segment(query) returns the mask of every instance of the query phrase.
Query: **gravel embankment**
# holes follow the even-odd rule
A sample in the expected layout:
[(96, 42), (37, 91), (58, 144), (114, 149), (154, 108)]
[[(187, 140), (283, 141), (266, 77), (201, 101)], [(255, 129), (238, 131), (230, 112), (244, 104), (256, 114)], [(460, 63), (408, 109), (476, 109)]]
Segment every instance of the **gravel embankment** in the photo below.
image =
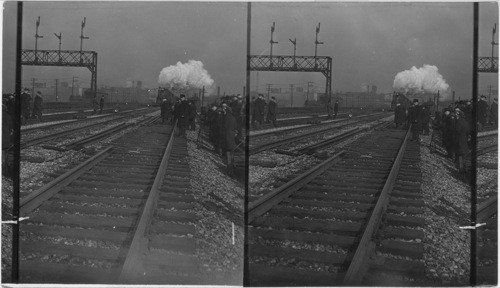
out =
[(188, 131), (188, 149), (191, 173), (191, 182), (192, 190), (197, 200), (197, 211), (200, 221), (196, 227), (198, 243), (198, 256), (203, 265), (202, 269), (208, 276), (215, 275), (221, 284), (237, 285), (241, 286), (243, 281), (244, 239), (244, 197), (245, 189), (243, 184), (225, 174), (225, 165), (222, 159), (213, 153), (196, 147), (197, 131)]
[(429, 150), (430, 136), (421, 136), (422, 140), (420, 154), (421, 154), (422, 190), (426, 206), (424, 212), (427, 225), (425, 230), (424, 249), (424, 259), (426, 267), (426, 274), (431, 284), (440, 285), (468, 285), (469, 281), (470, 261), (470, 235), (469, 230), (459, 229), (459, 226), (467, 226), (470, 213), (470, 186), (459, 179), (453, 161), (436, 154), (431, 154)]

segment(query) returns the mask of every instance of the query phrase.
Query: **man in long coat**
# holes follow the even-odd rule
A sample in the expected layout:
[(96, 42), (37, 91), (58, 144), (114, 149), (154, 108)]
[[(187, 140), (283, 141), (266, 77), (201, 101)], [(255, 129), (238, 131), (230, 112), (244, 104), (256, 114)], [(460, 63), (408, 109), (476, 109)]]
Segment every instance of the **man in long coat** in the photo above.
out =
[(481, 98), (477, 105), (477, 119), (479, 123), (483, 126), (486, 124), (487, 120), (488, 107), (488, 103), (486, 101), (486, 96), (483, 95), (479, 98)]
[(424, 135), (429, 135), (429, 125), (431, 116), (429, 107), (427, 106), (422, 106), (421, 115), (421, 119), (422, 131)]
[(334, 119), (336, 119), (338, 112), (339, 106), (338, 108), (339, 104), (339, 102), (337, 99), (336, 101), (333, 108), (334, 114)]
[(468, 136), (470, 132), (470, 128), (465, 118), (464, 113), (457, 108), (455, 111), (455, 119), (456, 117), (454, 128), (454, 137), (455, 151), (456, 163), (458, 167), (459, 172), (462, 176), (465, 172), (464, 157), (469, 151), (468, 144)]
[(23, 92), (20, 97), (21, 107), (22, 124), (26, 123), (27, 119), (31, 118), (30, 117), (30, 109), (32, 98), (30, 94), (29, 93), (29, 89), (25, 88)]
[(268, 110), (267, 119), (267, 123), (272, 122), (273, 126), (276, 127), (276, 121), (277, 109), (277, 105), (275, 97), (271, 97), (271, 99), (268, 104)]
[(182, 137), (186, 138), (186, 130), (189, 125), (189, 112), (190, 108), (188, 103), (184, 94), (180, 94), (180, 104), (175, 109), (175, 113), (178, 120), (178, 124), (179, 130), (178, 136), (182, 136)]
[(413, 106), (410, 107), (408, 111), (408, 125), (411, 125), (412, 139), (410, 140), (420, 142), (420, 139), (419, 134), (421, 130), (421, 107), (419, 103), (418, 99), (414, 99), (413, 102)]
[(403, 106), (399, 103), (397, 103), (394, 111), (395, 113), (395, 120), (396, 128), (400, 127), (398, 126), (403, 126), (404, 122), (405, 111)]
[(32, 114), (32, 118), (38, 118), (39, 121), (42, 122), (43, 103), (43, 99), (40, 91), (39, 90), (36, 94), (34, 101), (33, 111)]
[(496, 127), (498, 123), (498, 107), (497, 98), (494, 98), (492, 103), (490, 107), (490, 124), (495, 126)]
[(264, 120), (264, 116), (265, 106), (266, 104), (262, 94), (259, 94), (259, 97), (255, 100), (254, 107), (254, 117), (257, 124), (257, 128), (259, 128), (262, 124)]
[(236, 149), (236, 145), (235, 138), (237, 131), (237, 125), (236, 120), (232, 112), (232, 108), (227, 105), (223, 105), (224, 133), (224, 145), (227, 167), (227, 171), (230, 176), (234, 173), (234, 149)]

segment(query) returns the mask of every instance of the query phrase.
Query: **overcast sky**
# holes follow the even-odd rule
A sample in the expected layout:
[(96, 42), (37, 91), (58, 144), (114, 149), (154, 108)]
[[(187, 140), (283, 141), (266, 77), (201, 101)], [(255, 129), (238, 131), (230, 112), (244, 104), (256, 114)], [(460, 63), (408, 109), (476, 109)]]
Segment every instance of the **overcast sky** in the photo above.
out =
[[(393, 81), (397, 73), (409, 69), (413, 66), (421, 67), (425, 64), (435, 65), (457, 96), (470, 97), (472, 90), (473, 3), (395, 3), (362, 3), (310, 3), (304, 4), (252, 3), (252, 54), (269, 54), (270, 39), (272, 22), (277, 23), (273, 39), (279, 43), (273, 46), (273, 55), (293, 55), (293, 45), (288, 39), (297, 38), (297, 55), (314, 56), (315, 26), (321, 21), (319, 41), (326, 43), (318, 46), (318, 55), (333, 57), (333, 91), (360, 91), (363, 83), (377, 85), (379, 92), (392, 92)], [(289, 88), (289, 83), (306, 87), (308, 81), (313, 81), (320, 92), (324, 92), (325, 78), (321, 73), (259, 72), (259, 88), (265, 91), (267, 83), (273, 83), (275, 87)], [(480, 50), (480, 56), (491, 56), (491, 41), (493, 24), (498, 23), (498, 5), (493, 3), (480, 3)], [(486, 74), (480, 73), (479, 92), (485, 92), (488, 84), (498, 85), (497, 74)], [(251, 88), (255, 89), (257, 72), (252, 72), (253, 82)], [(499, 55), (495, 47), (495, 56)], [(498, 43), (498, 32), (496, 38)]]
[[(92, 50), (98, 52), (98, 66), (97, 81), (98, 85), (125, 86), (128, 81), (143, 80), (143, 86), (150, 88), (158, 87), (158, 77), (162, 68), (176, 64), (179, 60), (183, 63), (191, 59), (203, 62), (204, 67), (223, 91), (240, 93), (245, 85), (246, 25), (246, 3), (120, 2), (25, 2), (23, 20), (23, 49), (34, 49), (35, 22), (39, 15), (41, 19), (39, 33), (45, 37), (38, 40), (38, 49), (58, 49), (58, 40), (53, 33), (62, 33), (62, 49), (79, 50), (81, 21), (86, 17), (84, 35), (91, 38), (83, 41), (83, 50)], [(4, 22), (4, 74), (5, 90), (14, 90), (14, 77), (15, 27), (15, 3), (5, 3)], [(59, 78), (71, 82), (73, 76), (78, 76), (83, 85), (90, 85), (90, 72), (85, 68), (55, 68), (23, 66), (23, 79), (29, 82), (31, 78), (44, 79), (52, 79)]]
[[(347, 3), (335, 2), (311, 3), (280, 3), (252, 2), (252, 27), (251, 54), (269, 54), (270, 29), (273, 21), (277, 23), (273, 40), (280, 42), (273, 47), (273, 55), (293, 55), (293, 46), (288, 39), (297, 37), (297, 55), (314, 55), (315, 26), (321, 21), (319, 40), (326, 44), (318, 46), (318, 55), (333, 57), (333, 91), (360, 91), (362, 84), (377, 85), (379, 92), (390, 93), (395, 75), (414, 66), (418, 68), (425, 64), (436, 65), (446, 81), (459, 97), (470, 97), (472, 89), (473, 2), (452, 3), (370, 2)], [(246, 29), (246, 3), (119, 2), (25, 2), (23, 24), (23, 49), (34, 49), (35, 19), (41, 17), (39, 49), (58, 49), (58, 39), (53, 35), (62, 31), (62, 49), (79, 49), (80, 23), (87, 16), (85, 31), (84, 50), (93, 50), (98, 52), (98, 85), (123, 86), (129, 81), (142, 80), (145, 87), (156, 87), (161, 68), (191, 59), (201, 61), (218, 86), (228, 93), (240, 93), (245, 83)], [(15, 3), (4, 3), (3, 73), (4, 91), (12, 91), (14, 86)], [(320, 73), (260, 72), (258, 78), (259, 90), (264, 91), (267, 83), (286, 89), (291, 85), (306, 87), (308, 81), (312, 81), (320, 92), (324, 91), (325, 79)], [(90, 73), (84, 68), (49, 68), (24, 66), (23, 79), (29, 82), (31, 78), (66, 81), (71, 82), (72, 76), (78, 76), (82, 84), (90, 85)], [(498, 21), (498, 7), (496, 2), (480, 4), (480, 56), (491, 56), (491, 29)], [(479, 80), (479, 93), (487, 93), (488, 85), (498, 86), (498, 74), (481, 74)], [(252, 72), (252, 91), (257, 87), (257, 72)], [(495, 47), (495, 57), (499, 53)]]

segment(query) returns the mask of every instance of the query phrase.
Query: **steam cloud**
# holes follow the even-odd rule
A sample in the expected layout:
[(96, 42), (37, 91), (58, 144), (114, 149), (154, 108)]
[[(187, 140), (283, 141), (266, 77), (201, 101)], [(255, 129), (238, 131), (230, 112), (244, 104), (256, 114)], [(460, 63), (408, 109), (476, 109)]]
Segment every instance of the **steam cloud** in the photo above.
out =
[(168, 88), (172, 91), (182, 93), (194, 89), (199, 89), (205, 86), (205, 89), (211, 90), (214, 81), (208, 73), (203, 67), (202, 61), (190, 60), (186, 63), (181, 63), (180, 61), (175, 65), (173, 65), (163, 68), (160, 73), (158, 82), (160, 86)]
[(450, 94), (448, 90), (449, 86), (438, 71), (437, 67), (433, 65), (425, 65), (419, 69), (414, 66), (409, 70), (402, 71), (397, 74), (394, 80), (393, 87), (396, 91), (405, 92), (409, 92), (414, 94), (425, 93), (436, 93), (440, 90), (440, 95), (444, 97), (440, 100), (444, 100)]

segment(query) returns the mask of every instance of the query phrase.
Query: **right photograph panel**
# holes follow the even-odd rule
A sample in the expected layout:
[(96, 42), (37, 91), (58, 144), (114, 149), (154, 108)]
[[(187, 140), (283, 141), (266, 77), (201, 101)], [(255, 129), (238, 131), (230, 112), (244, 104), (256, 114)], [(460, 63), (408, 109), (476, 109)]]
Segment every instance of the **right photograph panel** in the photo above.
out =
[(497, 285), (497, 189), (498, 59), (498, 4), (481, 2), (476, 8), (472, 2), (450, 3), (333, 3), (251, 3), (248, 21), (250, 27), (248, 65), (250, 72), (250, 107), (249, 124), (246, 284), (250, 286), (442, 286)]

